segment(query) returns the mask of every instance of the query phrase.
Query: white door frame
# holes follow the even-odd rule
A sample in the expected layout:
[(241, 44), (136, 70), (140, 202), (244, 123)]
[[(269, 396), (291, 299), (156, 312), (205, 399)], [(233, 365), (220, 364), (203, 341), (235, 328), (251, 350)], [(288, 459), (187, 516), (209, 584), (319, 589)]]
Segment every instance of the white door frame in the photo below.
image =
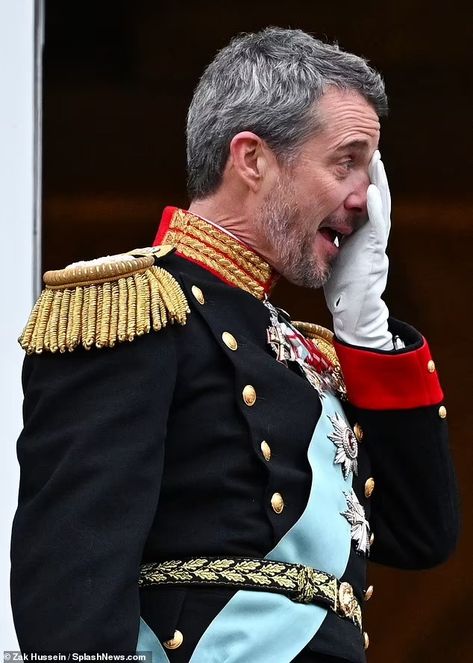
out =
[(2, 455), (0, 489), (1, 518), (0, 537), (0, 650), (17, 650), (18, 646), (11, 614), (9, 584), (10, 559), (9, 555), (11, 524), (17, 501), (19, 472), (16, 454), (16, 440), (21, 429), (21, 409), (22, 397), (20, 379), (23, 353), (17, 341), (40, 286), (41, 252), (41, 86), (44, 0), (0, 0), (0, 411)]

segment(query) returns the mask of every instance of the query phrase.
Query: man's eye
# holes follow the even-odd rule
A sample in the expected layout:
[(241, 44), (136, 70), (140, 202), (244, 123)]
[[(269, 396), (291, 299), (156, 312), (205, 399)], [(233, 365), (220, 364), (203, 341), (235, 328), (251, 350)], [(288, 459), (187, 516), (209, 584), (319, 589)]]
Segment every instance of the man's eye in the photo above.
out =
[(347, 170), (349, 170), (353, 168), (354, 166), (354, 159), (350, 157), (351, 158), (346, 159), (343, 161), (342, 161), (340, 165)]
[(346, 177), (349, 172), (355, 167), (355, 161), (352, 157), (344, 159), (337, 164), (338, 177), (342, 179), (342, 178)]

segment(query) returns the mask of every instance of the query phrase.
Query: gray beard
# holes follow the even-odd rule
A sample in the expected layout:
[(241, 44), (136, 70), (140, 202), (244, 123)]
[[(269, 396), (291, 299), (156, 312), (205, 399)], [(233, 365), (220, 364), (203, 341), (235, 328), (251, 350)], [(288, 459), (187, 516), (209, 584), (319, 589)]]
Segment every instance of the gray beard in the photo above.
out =
[(256, 218), (257, 228), (267, 244), (273, 248), (278, 264), (274, 266), (287, 280), (296, 285), (314, 289), (322, 287), (330, 277), (332, 267), (317, 265), (313, 253), (313, 237), (307, 235), (302, 237), (297, 218), (298, 207), (290, 184), (279, 182), (268, 195), (258, 211)]

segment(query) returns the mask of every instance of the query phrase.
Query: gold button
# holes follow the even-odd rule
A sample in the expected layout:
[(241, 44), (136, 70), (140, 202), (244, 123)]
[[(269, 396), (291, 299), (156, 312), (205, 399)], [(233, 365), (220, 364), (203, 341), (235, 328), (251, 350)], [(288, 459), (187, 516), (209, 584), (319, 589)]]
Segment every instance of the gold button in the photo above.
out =
[(369, 477), (365, 483), (364, 491), (367, 498), (369, 498), (372, 494), (375, 486), (375, 482), (373, 478)]
[(230, 333), (226, 331), (222, 333), (222, 339), (226, 346), (233, 351), (237, 350), (238, 344), (234, 336)]
[(183, 635), (179, 630), (175, 630), (173, 638), (163, 642), (164, 647), (171, 650), (176, 649), (181, 646), (181, 645), (183, 641)]
[(358, 442), (361, 442), (361, 439), (362, 441), (364, 433), (360, 425), (361, 424), (355, 423), (353, 430), (356, 438)]
[(263, 456), (267, 462), (268, 461), (269, 461), (271, 457), (271, 449), (268, 443), (267, 442), (263, 440), (261, 443), (261, 449)]
[(373, 532), (372, 531), (369, 542), (371, 547), (373, 545), (374, 539), (375, 537)]
[(367, 601), (372, 597), (374, 589), (373, 585), (370, 585), (366, 590), (364, 596), (365, 601)]
[(246, 385), (243, 390), (242, 393), (243, 399), (246, 405), (251, 406), (253, 406), (256, 400), (256, 392), (253, 386), (251, 385)]
[(441, 419), (442, 417), (442, 419), (446, 418), (447, 414), (447, 410), (446, 409), (443, 405), (439, 407), (438, 413)]
[(281, 494), (277, 492), (276, 491), (271, 498), (271, 505), (276, 514), (280, 514), (283, 510), (285, 505)]
[(202, 305), (205, 303), (205, 299), (202, 290), (198, 287), (194, 285), (193, 285), (191, 289), (191, 291), (196, 300)]
[(368, 632), (364, 632), (363, 634), (364, 644), (364, 649), (367, 650), (369, 646), (370, 643), (368, 634), (366, 633)]
[(435, 363), (433, 360), (429, 360), (427, 366), (428, 371), (431, 373), (435, 372)]

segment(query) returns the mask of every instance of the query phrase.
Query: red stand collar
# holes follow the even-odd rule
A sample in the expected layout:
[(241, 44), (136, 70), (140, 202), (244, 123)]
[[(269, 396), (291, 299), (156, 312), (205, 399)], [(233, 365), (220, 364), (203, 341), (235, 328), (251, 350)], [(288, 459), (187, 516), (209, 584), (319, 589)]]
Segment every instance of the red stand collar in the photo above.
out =
[(160, 225), (153, 246), (167, 244), (175, 246), (178, 255), (199, 265), (230, 285), (244, 289), (259, 299), (263, 299), (270, 291), (279, 276), (267, 262), (252, 249), (219, 227), (190, 212), (174, 207), (169, 206), (164, 209)]

